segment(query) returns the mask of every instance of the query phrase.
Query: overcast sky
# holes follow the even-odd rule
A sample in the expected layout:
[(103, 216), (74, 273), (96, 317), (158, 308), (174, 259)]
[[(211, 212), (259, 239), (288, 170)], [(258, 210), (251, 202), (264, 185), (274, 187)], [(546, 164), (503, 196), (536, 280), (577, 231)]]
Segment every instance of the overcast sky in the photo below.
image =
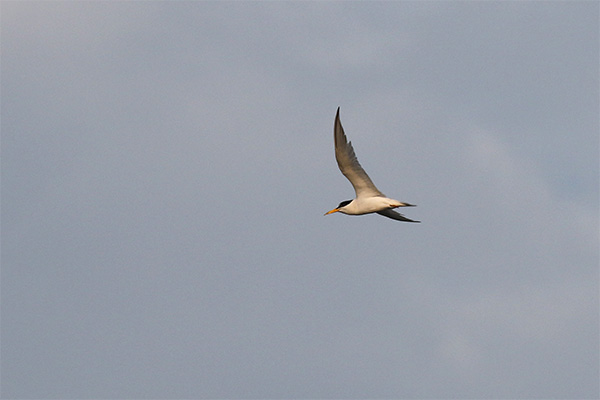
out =
[[(1, 323), (2, 398), (598, 398), (599, 354), (599, 163), (599, 2), (1, 2), (2, 219)], [(339, 105), (343, 124), (361, 162), (381, 191), (394, 199), (419, 205), (402, 211), (422, 224), (403, 223), (372, 214), (358, 217), (324, 213), (355, 194), (336, 166), (333, 149), (333, 121)]]

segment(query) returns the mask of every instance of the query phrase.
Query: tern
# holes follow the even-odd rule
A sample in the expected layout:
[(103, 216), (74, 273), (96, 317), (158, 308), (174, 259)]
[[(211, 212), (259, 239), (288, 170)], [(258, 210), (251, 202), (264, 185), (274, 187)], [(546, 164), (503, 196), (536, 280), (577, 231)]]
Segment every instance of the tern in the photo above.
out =
[(358, 161), (351, 143), (347, 139), (340, 121), (339, 112), (340, 110), (338, 106), (334, 124), (334, 134), (335, 154), (338, 166), (343, 175), (348, 179), (354, 188), (356, 195), (356, 199), (343, 201), (334, 209), (324, 214), (326, 215), (339, 212), (349, 215), (360, 215), (372, 213), (376, 213), (395, 220), (417, 223), (421, 221), (415, 221), (407, 218), (393, 209), (400, 207), (410, 207), (414, 205), (386, 197), (373, 183)]

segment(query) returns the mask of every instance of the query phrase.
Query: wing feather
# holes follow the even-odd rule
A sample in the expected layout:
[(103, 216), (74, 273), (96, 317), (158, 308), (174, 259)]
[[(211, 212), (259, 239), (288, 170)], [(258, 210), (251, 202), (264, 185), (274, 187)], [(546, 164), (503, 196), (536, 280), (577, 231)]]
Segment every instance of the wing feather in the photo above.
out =
[(340, 121), (339, 114), (339, 106), (338, 108), (335, 119), (334, 130), (334, 137), (336, 161), (341, 172), (350, 182), (354, 188), (357, 198), (362, 197), (366, 197), (385, 196), (376, 187), (371, 180), (358, 161), (351, 143), (347, 139)]
[(392, 209), (384, 209), (384, 210), (377, 212), (377, 213), (381, 215), (392, 219), (401, 221), (418, 223), (421, 221), (417, 221), (409, 219), (397, 212)]

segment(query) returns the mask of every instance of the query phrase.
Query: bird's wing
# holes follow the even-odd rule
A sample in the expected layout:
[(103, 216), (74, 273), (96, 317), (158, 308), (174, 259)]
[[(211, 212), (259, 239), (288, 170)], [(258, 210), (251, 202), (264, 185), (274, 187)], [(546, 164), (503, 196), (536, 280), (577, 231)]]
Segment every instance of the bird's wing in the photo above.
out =
[(417, 221), (409, 219), (397, 212), (392, 209), (385, 209), (381, 211), (376, 212), (381, 215), (392, 219), (401, 221), (418, 223), (421, 221)]
[(339, 118), (339, 106), (335, 117), (334, 131), (334, 138), (336, 159), (340, 170), (344, 176), (348, 179), (354, 188), (357, 198), (362, 197), (366, 197), (385, 196), (376, 187), (371, 180), (358, 161), (352, 146), (351, 142), (348, 142)]

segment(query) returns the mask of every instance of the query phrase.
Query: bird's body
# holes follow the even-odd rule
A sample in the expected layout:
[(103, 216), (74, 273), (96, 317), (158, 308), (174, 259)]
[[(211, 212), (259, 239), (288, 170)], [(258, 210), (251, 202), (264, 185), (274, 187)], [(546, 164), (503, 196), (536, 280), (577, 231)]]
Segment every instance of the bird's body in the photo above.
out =
[(377, 189), (358, 161), (353, 149), (352, 144), (348, 142), (340, 121), (338, 106), (334, 126), (334, 137), (336, 161), (342, 174), (347, 178), (355, 189), (356, 199), (341, 202), (336, 208), (326, 213), (325, 215), (338, 212), (350, 215), (361, 215), (371, 213), (377, 213), (386, 217), (402, 221), (411, 222), (421, 222), (408, 219), (401, 214), (392, 209), (399, 207), (413, 206), (413, 205), (389, 198)]
[(350, 201), (351, 202), (339, 209), (340, 212), (350, 215), (360, 215), (377, 212), (386, 209), (391, 209), (407, 205), (396, 200), (385, 197), (375, 196), (377, 197), (359, 197)]

